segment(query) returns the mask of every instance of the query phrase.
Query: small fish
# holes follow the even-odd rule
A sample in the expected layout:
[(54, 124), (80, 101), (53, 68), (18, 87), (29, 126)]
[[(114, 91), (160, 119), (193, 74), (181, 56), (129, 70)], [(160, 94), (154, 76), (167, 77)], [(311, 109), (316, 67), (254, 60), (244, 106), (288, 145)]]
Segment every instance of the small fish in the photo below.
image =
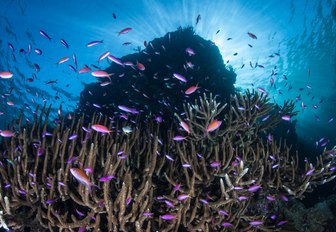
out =
[(177, 198), (179, 201), (183, 201), (187, 199), (188, 197), (189, 199), (189, 195), (187, 194), (179, 194), (181, 195), (177, 196)]
[(0, 72), (0, 78), (4, 79), (8, 79), (13, 77), (13, 73), (12, 73), (8, 71), (2, 71), (4, 72)]
[(0, 136), (5, 137), (10, 137), (14, 136), (14, 132), (7, 130), (0, 130)]
[(257, 39), (257, 36), (254, 34), (250, 32), (247, 33), (249, 37), (253, 39)]
[(45, 82), (45, 84), (50, 85), (57, 83), (57, 80), (53, 80)]
[(106, 127), (106, 126), (98, 124), (93, 124), (91, 127), (92, 129), (98, 132), (103, 133), (108, 133), (113, 132)]
[(190, 129), (188, 125), (186, 125), (188, 124), (183, 121), (180, 121), (180, 124), (183, 129), (188, 133), (190, 133)]
[(118, 32), (118, 35), (125, 34), (132, 30), (132, 28), (128, 27), (126, 28), (125, 28)]
[(196, 26), (198, 24), (201, 18), (201, 15), (199, 13), (196, 19)]
[(112, 179), (115, 179), (115, 176), (111, 175), (109, 176), (104, 176), (99, 179), (100, 182), (103, 182), (108, 181)]
[(37, 48), (33, 50), (35, 51), (35, 53), (39, 55), (42, 55), (42, 50)]
[(189, 95), (195, 92), (196, 91), (198, 91), (196, 90), (200, 88), (197, 84), (196, 86), (192, 86), (188, 88), (185, 92), (186, 95)]
[(186, 83), (187, 82), (186, 78), (182, 76), (182, 75), (177, 73), (173, 73), (173, 76), (179, 80)]
[(120, 65), (124, 67), (125, 65), (121, 60), (116, 57), (112, 55), (108, 55), (108, 59), (115, 63)]
[(126, 46), (127, 46), (131, 44), (131, 42), (125, 42), (121, 45)]
[(139, 111), (133, 108), (128, 107), (123, 105), (119, 105), (118, 107), (119, 109), (129, 113), (136, 114), (140, 113), (139, 112)]
[(291, 117), (289, 115), (285, 115), (281, 117), (282, 119), (286, 121), (290, 121), (291, 119)]
[(93, 185), (90, 180), (88, 176), (86, 175), (84, 171), (78, 168), (70, 168), (70, 171), (71, 173), (79, 182), (88, 187), (89, 192), (91, 193), (91, 188)]
[(145, 66), (141, 63), (137, 62), (137, 66), (136, 64), (137, 68), (141, 71), (144, 71), (145, 70)]
[(87, 47), (91, 47), (95, 45), (103, 43), (103, 40), (98, 40), (100, 41), (93, 41), (88, 43), (87, 46)]
[(41, 35), (49, 40), (51, 40), (51, 37), (46, 33), (42, 30), (40, 30), (40, 33)]
[(61, 64), (69, 60), (69, 57), (64, 57), (60, 59), (57, 63), (57, 64)]
[(69, 48), (69, 46), (67, 42), (63, 39), (60, 39), (61, 44), (67, 48)]
[(91, 75), (95, 77), (109, 77), (113, 75), (112, 73), (110, 74), (109, 75), (106, 71), (100, 70), (96, 70), (92, 72)]
[(78, 72), (79, 74), (86, 73), (91, 71), (91, 68), (90, 68), (86, 66), (78, 70)]
[(249, 193), (250, 192), (254, 192), (258, 191), (261, 187), (260, 185), (254, 185), (248, 188)]
[(187, 138), (182, 136), (176, 135), (178, 136), (174, 136), (173, 139), (175, 141), (182, 141), (186, 139)]
[(248, 223), (253, 226), (258, 226), (263, 224), (263, 221), (252, 221)]
[(195, 55), (195, 53), (193, 49), (191, 48), (186, 48), (185, 50), (188, 55), (190, 56)]
[(307, 69), (308, 77), (310, 76), (310, 68)]
[(207, 134), (209, 132), (211, 132), (219, 128), (222, 123), (222, 121), (217, 120), (213, 120), (206, 129)]
[(217, 30), (216, 34), (218, 34), (220, 31), (221, 30)]
[(129, 126), (125, 126), (123, 127), (122, 128), (123, 132), (126, 134), (128, 134), (132, 132), (133, 131), (131, 127)]
[(164, 220), (172, 220), (176, 219), (176, 215), (164, 214), (166, 215), (161, 215), (160, 218), (162, 218)]
[(115, 20), (117, 18), (115, 13), (113, 11), (112, 15)]
[(98, 63), (102, 60), (106, 58), (110, 53), (108, 50), (107, 52), (105, 52), (101, 55), (100, 56), (98, 60)]

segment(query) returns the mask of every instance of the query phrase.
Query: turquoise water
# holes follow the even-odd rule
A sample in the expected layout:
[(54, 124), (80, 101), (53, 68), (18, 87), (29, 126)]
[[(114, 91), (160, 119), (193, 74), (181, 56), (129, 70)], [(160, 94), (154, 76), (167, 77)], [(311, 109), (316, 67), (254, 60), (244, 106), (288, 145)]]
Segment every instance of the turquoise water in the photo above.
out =
[[(214, 42), (219, 47), (225, 63), (232, 66), (237, 74), (236, 88), (243, 90), (247, 88), (264, 88), (275, 102), (282, 104), (285, 99), (297, 100), (297, 108), (300, 112), (296, 118), (298, 136), (313, 146), (322, 138), (328, 138), (330, 146), (336, 142), (336, 88), (336, 28), (335, 3), (329, 0), (321, 1), (310, 0), (304, 1), (256, 1), (144, 1), (15, 1), (3, 0), (0, 12), (0, 28), (1, 32), (0, 45), (0, 71), (11, 71), (14, 75), (12, 79), (0, 79), (2, 99), (0, 107), (2, 122), (10, 122), (22, 107), (34, 109), (37, 105), (45, 102), (53, 104), (54, 114), (61, 103), (66, 111), (74, 111), (84, 84), (95, 82), (95, 78), (90, 73), (79, 74), (68, 66), (74, 66), (73, 55), (77, 57), (78, 69), (91, 64), (98, 65), (97, 61), (100, 55), (109, 50), (112, 56), (120, 57), (135, 52), (136, 47), (144, 48), (143, 43), (175, 30), (179, 27), (194, 26), (196, 34)], [(103, 43), (87, 48), (88, 42), (103, 39)], [(101, 69), (108, 67), (109, 63), (105, 59), (98, 64)], [(118, 35), (118, 32), (127, 27), (133, 28), (129, 33)], [(69, 57), (69, 61), (58, 65), (56, 63), (63, 57)], [(51, 41), (40, 34), (41, 29), (51, 37)], [(59, 40), (63, 39), (70, 45), (67, 49)], [(255, 33), (257, 40), (248, 36), (248, 32)], [(40, 56), (33, 50), (39, 48), (43, 52)], [(39, 64), (40, 72), (35, 70), (34, 64)], [(28, 54), (28, 45), (32, 45), (32, 52)], [(196, 26), (196, 17), (200, 15), (199, 22)], [(50, 81), (56, 81), (56, 84), (45, 84)], [(14, 106), (8, 105), (7, 101), (12, 101)], [(14, 51), (10, 48), (8, 43), (13, 45)], [(272, 77), (275, 85), (270, 84)], [(27, 80), (34, 77), (32, 83)], [(22, 48), (26, 53), (20, 52)]]

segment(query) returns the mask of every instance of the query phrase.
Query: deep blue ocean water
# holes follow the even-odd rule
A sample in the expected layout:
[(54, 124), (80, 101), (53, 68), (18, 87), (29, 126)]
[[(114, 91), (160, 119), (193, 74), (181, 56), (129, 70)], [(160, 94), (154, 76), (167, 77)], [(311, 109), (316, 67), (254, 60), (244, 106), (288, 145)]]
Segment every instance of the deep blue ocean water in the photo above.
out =
[[(76, 107), (83, 84), (95, 82), (95, 78), (88, 73), (79, 75), (68, 66), (75, 66), (72, 57), (74, 53), (78, 63), (78, 69), (87, 64), (97, 64), (98, 57), (106, 51), (117, 57), (132, 53), (139, 46), (143, 49), (143, 42), (165, 35), (168, 31), (174, 31), (179, 27), (194, 26), (196, 34), (213, 41), (220, 49), (225, 63), (232, 66), (237, 74), (236, 88), (242, 89), (263, 87), (274, 101), (280, 104), (287, 99), (297, 100), (297, 108), (301, 112), (292, 120), (297, 120), (297, 132), (302, 139), (313, 145), (322, 138), (328, 138), (330, 145), (336, 143), (336, 90), (336, 44), (335, 40), (336, 28), (335, 4), (332, 0), (268, 1), (143, 1), (55, 1), (16, 1), (2, 0), (0, 23), (1, 36), (0, 41), (0, 71), (11, 71), (14, 75), (12, 79), (1, 79), (1, 121), (9, 121), (25, 103), (33, 107), (46, 101), (53, 104), (56, 110), (63, 101), (63, 108), (72, 111)], [(103, 40), (102, 44), (87, 48), (87, 43), (97, 40)], [(273, 77), (275, 85), (271, 85), (271, 74), (276, 65), (278, 75)], [(119, 36), (117, 32), (128, 27), (133, 28), (130, 32)], [(59, 65), (55, 64), (63, 57), (70, 57), (69, 61)], [(105, 58), (99, 65), (102, 69), (109, 65)], [(51, 41), (40, 34), (41, 29), (51, 37)], [(265, 68), (251, 68), (250, 61), (253, 65), (257, 63)], [(255, 34), (257, 39), (249, 38), (247, 31)], [(68, 44), (68, 49), (59, 40), (64, 39)], [(37, 48), (42, 51), (42, 56), (33, 51)], [(46, 82), (57, 80), (56, 84), (47, 85)], [(196, 19), (198, 14), (202, 17), (196, 26)], [(28, 55), (28, 45), (32, 46), (32, 51)], [(6, 101), (12, 101), (15, 106), (9, 106)], [(38, 64), (40, 71), (35, 70), (34, 64)], [(28, 78), (35, 78), (31, 83)], [(3, 96), (10, 91), (11, 95)]]

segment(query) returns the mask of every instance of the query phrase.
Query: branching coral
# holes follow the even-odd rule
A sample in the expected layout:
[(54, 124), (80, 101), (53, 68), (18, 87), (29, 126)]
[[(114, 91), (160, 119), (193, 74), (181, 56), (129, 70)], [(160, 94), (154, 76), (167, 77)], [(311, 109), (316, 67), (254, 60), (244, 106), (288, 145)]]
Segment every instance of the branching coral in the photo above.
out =
[[(253, 90), (252, 92), (247, 90), (245, 94), (238, 93), (230, 98), (231, 100), (229, 104), (222, 105), (215, 100), (217, 99), (210, 94), (208, 98), (206, 95), (200, 96), (198, 102), (196, 99), (194, 104), (190, 104), (184, 105), (186, 118), (184, 121), (179, 115), (175, 114), (179, 121), (187, 124), (190, 130), (188, 138), (194, 141), (204, 140), (208, 139), (213, 142), (225, 135), (226, 135), (234, 139), (236, 144), (247, 145), (253, 143), (258, 136), (258, 133), (272, 128), (278, 124), (283, 120), (282, 117), (289, 118), (294, 116), (298, 113), (293, 111), (294, 107), (294, 102), (290, 101), (286, 101), (283, 106), (279, 108), (278, 112), (274, 112), (275, 105), (269, 103), (269, 98), (264, 94), (260, 94)], [(211, 122), (221, 117), (224, 119), (221, 127), (216, 131), (208, 133), (207, 128)]]
[[(47, 128), (49, 109), (43, 108), (37, 112), (33, 123), (30, 127), (22, 125), (22, 117), (16, 126), (16, 136), (4, 139), (0, 159), (1, 184), (0, 189), (0, 204), (3, 211), (2, 219), (11, 229), (21, 229), (25, 227), (40, 227), (46, 230), (59, 230), (76, 231), (80, 228), (91, 229), (95, 231), (163, 231), (194, 230), (210, 231), (227, 230), (257, 230), (270, 231), (279, 230), (285, 219), (271, 216), (279, 212), (278, 203), (292, 197), (301, 197), (304, 192), (311, 191), (314, 185), (326, 183), (334, 178), (336, 147), (323, 153), (318, 159), (315, 166), (307, 162), (304, 170), (300, 170), (298, 156), (293, 155), (284, 141), (266, 142), (256, 136), (244, 134), (253, 132), (256, 134), (270, 125), (258, 125), (258, 119), (267, 115), (271, 111), (264, 97), (253, 93), (247, 96), (238, 95), (232, 98), (231, 109), (225, 114), (224, 127), (207, 134), (212, 142), (208, 143), (203, 138), (208, 124), (222, 113), (224, 109), (210, 94), (209, 100), (201, 99), (200, 107), (188, 105), (186, 115), (191, 131), (189, 140), (174, 141), (175, 130), (166, 130), (153, 122), (137, 123), (132, 133), (126, 134), (120, 132), (125, 123), (118, 122), (104, 116), (94, 116), (89, 125), (84, 125), (83, 118), (72, 121), (71, 125), (59, 124), (50, 132)], [(75, 167), (84, 171), (87, 176), (92, 193), (85, 183), (81, 183), (71, 174), (70, 169)], [(100, 133), (90, 129), (95, 123), (113, 129), (110, 133)], [(242, 134), (237, 139), (237, 133)]]

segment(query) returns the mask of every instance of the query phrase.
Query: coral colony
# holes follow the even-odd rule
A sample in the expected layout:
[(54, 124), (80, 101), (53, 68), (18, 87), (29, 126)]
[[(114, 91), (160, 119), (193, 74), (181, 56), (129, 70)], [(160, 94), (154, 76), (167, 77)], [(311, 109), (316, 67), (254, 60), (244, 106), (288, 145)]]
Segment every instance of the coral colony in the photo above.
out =
[[(102, 97), (98, 107), (92, 105), (97, 100), (87, 94), (90, 85), (83, 92), (77, 116), (69, 119), (60, 108), (56, 124), (52, 124), (51, 107), (44, 106), (34, 110), (34, 120), (26, 124), (24, 112), (14, 124), (1, 131), (0, 162), (1, 183), (0, 188), (0, 224), (4, 229), (20, 230), (27, 229), (43, 231), (237, 231), (279, 231), (283, 229), (292, 230), (293, 225), (283, 213), (289, 200), (304, 198), (304, 193), (312, 191), (317, 186), (335, 179), (335, 161), (336, 147), (324, 151), (314, 162), (303, 158), (282, 138), (276, 138), (269, 133), (278, 125), (289, 122), (295, 114), (293, 102), (287, 100), (282, 107), (271, 103), (267, 94), (262, 90), (231, 93), (224, 99), (219, 85), (212, 86), (211, 81), (216, 81), (216, 73), (210, 73), (207, 80), (203, 74), (198, 78), (194, 69), (193, 82), (183, 69), (175, 68), (172, 62), (165, 72), (170, 72), (171, 82), (166, 85), (168, 91), (175, 91), (175, 96), (167, 97), (164, 86), (155, 92), (146, 92), (142, 101), (147, 101), (147, 96), (155, 100), (147, 104), (144, 110), (133, 107), (138, 96), (128, 89), (141, 88), (141, 84), (131, 79), (136, 72), (145, 72), (140, 74), (144, 86), (148, 79), (154, 77), (147, 72), (156, 72), (155, 65), (151, 66), (138, 56), (133, 59), (142, 64), (130, 69), (129, 80), (124, 76), (107, 86), (97, 85), (101, 88), (114, 88), (127, 93), (128, 98), (109, 97), (113, 103), (107, 111), (102, 113), (107, 108)], [(192, 53), (201, 54), (196, 45), (184, 55), (193, 57)], [(162, 84), (161, 77), (167, 74), (158, 73), (152, 83)], [(205, 72), (196, 59), (192, 62), (195, 70)], [(180, 87), (177, 83), (191, 81), (189, 88)], [(102, 82), (111, 79), (107, 73), (94, 73), (104, 76)], [(171, 34), (171, 39), (184, 32), (180, 30)], [(232, 82), (224, 74), (219, 80)], [(125, 57), (115, 61), (125, 65)], [(207, 44), (214, 47), (209, 41), (203, 41), (202, 47)], [(121, 71), (127, 67), (116, 63)], [(182, 46), (180, 50), (185, 54), (186, 47)], [(151, 57), (149, 48), (145, 55)], [(195, 96), (186, 99), (186, 94)], [(118, 89), (118, 82), (124, 83)], [(114, 110), (121, 114), (113, 114)]]

